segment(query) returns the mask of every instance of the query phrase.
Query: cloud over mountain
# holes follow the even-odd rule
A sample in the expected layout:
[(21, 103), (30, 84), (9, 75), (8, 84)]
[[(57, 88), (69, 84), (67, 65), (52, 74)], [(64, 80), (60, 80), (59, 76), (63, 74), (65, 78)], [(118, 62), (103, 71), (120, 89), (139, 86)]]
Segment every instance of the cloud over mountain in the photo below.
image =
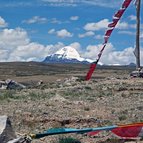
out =
[[(17, 29), (3, 29), (0, 33), (0, 40), (1, 38), (0, 47), (0, 61), (32, 61), (30, 60), (38, 61), (42, 61), (47, 55), (55, 53), (56, 51), (65, 46), (62, 42), (61, 44), (60, 42), (54, 45), (53, 44), (47, 45), (45, 46), (39, 43), (33, 42), (32, 43), (28, 35), (27, 31), (24, 31), (26, 30), (19, 28), (15, 28)], [(117, 51), (113, 45), (114, 44), (108, 43), (104, 51), (100, 61), (105, 64), (128, 64), (132, 61), (133, 62), (135, 62), (135, 58), (133, 54), (134, 47), (129, 47), (121, 51)], [(83, 51), (81, 46), (79, 42), (75, 42), (68, 45), (76, 49), (80, 53), (82, 57), (89, 59), (91, 59), (96, 60), (97, 56), (102, 45), (101, 44), (97, 45), (89, 45), (85, 48), (87, 49)], [(141, 54), (141, 61), (143, 61), (143, 54)], [(143, 53), (143, 49), (141, 47), (141, 53)]]
[[(133, 53), (134, 49), (133, 47), (129, 47), (121, 51), (117, 51), (113, 45), (114, 44), (108, 43), (107, 46), (106, 46), (102, 56), (100, 60), (100, 62), (109, 65), (107, 64), (112, 65), (112, 64), (116, 65), (114, 64), (121, 65), (127, 65), (132, 62), (135, 62), (135, 57)], [(96, 60), (98, 54), (102, 46), (102, 44), (98, 44), (100, 45), (91, 45), (87, 46), (86, 51), (88, 52), (82, 53), (82, 56), (86, 58), (90, 58)], [(143, 48), (141, 48), (141, 52), (142, 54), (143, 52)], [(141, 59), (143, 59), (143, 57), (141, 53)]]
[(54, 45), (49, 45), (45, 46), (41, 44), (35, 42), (31, 42), (29, 36), (28, 38), (28, 33), (24, 29), (18, 28), (14, 29), (5, 29), (0, 32), (0, 40), (1, 38), (0, 47), (0, 62), (3, 61), (31, 61), (29, 60), (39, 61), (43, 59), (47, 54), (48, 53), (53, 53), (53, 51), (55, 51), (64, 46), (61, 42), (60, 44), (60, 42)]

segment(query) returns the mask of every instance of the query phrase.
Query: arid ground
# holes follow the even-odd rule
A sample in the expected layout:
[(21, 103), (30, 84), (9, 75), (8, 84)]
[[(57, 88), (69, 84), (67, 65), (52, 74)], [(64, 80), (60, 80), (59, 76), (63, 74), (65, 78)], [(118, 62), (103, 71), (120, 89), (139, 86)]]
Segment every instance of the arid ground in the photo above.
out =
[[(33, 62), (24, 63), (20, 62), (16, 63), (0, 63), (0, 80), (11, 79), (23, 84), (27, 87), (21, 90), (0, 90), (0, 115), (8, 115), (12, 122), (13, 127), (18, 135), (41, 132), (50, 128), (61, 127), (79, 128), (103, 126), (118, 124), (125, 124), (139, 122), (143, 122), (143, 79), (139, 78), (131, 78), (129, 75), (133, 68), (127, 66), (123, 67), (97, 67), (91, 80), (89, 81), (85, 81), (85, 76), (89, 68), (89, 65), (70, 64), (69, 65), (61, 64), (45, 64)], [(114, 136), (111, 132), (106, 132), (104, 131), (94, 138), (83, 135), (70, 134), (69, 136), (78, 139), (83, 143), (109, 143), (111, 139), (115, 140), (111, 142), (119, 142), (118, 138)], [(41, 140), (34, 140), (33, 143), (57, 143), (57, 139), (62, 136), (58, 136), (46, 137)], [(42, 80), (42, 84), (38, 83)], [(120, 142), (124, 142), (122, 139)]]

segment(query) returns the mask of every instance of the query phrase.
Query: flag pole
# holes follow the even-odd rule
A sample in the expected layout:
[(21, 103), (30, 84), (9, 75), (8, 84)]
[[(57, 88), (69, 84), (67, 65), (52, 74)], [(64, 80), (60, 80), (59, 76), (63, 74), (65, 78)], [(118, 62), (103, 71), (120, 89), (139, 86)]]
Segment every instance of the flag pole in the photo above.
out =
[(141, 0), (137, 0), (136, 7), (136, 23), (137, 21), (136, 28), (136, 53), (137, 51), (136, 56), (136, 68), (139, 69), (140, 69), (140, 12)]

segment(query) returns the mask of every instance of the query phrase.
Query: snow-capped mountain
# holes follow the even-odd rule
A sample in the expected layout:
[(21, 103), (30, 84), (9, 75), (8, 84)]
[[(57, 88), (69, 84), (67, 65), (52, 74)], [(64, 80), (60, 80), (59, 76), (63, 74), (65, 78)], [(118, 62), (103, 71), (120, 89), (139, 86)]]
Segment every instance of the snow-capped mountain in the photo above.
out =
[(75, 48), (69, 46), (65, 46), (67, 47), (64, 47), (59, 50), (53, 54), (46, 57), (43, 62), (48, 63), (89, 63), (93, 62), (92, 60), (83, 58), (81, 57)]

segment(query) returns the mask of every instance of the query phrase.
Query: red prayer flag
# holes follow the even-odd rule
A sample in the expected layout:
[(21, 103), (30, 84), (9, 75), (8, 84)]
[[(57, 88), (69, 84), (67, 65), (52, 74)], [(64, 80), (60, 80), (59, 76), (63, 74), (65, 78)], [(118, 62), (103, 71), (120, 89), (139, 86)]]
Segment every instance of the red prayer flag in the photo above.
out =
[(94, 130), (96, 131), (92, 131), (88, 133), (87, 134), (87, 135), (92, 136), (93, 136), (104, 130), (109, 131), (110, 131), (116, 135), (124, 139), (131, 139), (141, 137), (143, 137), (143, 123), (133, 123), (135, 124), (120, 125), (119, 126), (117, 125), (113, 126), (101, 127), (101, 129), (98, 128), (98, 131)]
[(108, 36), (108, 38), (111, 34), (113, 30), (114, 29), (110, 29), (106, 31), (105, 36)]
[(115, 14), (115, 18), (116, 17), (120, 18), (124, 12), (125, 10), (126, 9), (121, 9)]
[(142, 126), (130, 126), (132, 127), (128, 126), (130, 127), (126, 126), (128, 127), (119, 127), (115, 129), (112, 130), (113, 133), (120, 137), (125, 138), (135, 138), (139, 137), (139, 135), (142, 129)]
[[(110, 36), (113, 30), (121, 17), (126, 9), (129, 5), (132, 0), (124, 0), (123, 5), (122, 3), (122, 8), (118, 10), (115, 14), (113, 18), (113, 22), (108, 25), (109, 28), (113, 28), (112, 29), (108, 29), (105, 34), (104, 39), (104, 44), (106, 44), (107, 43)], [(104, 49), (106, 45), (104, 45), (104, 46), (100, 52), (99, 52), (97, 61), (95, 62), (93, 63), (95, 64), (92, 63), (86, 77), (86, 80), (89, 80), (91, 78), (92, 74), (94, 71), (96, 67), (96, 65), (98, 62), (102, 54), (103, 50)]]
[(92, 74), (93, 73), (95, 69), (97, 64), (96, 63), (92, 63), (90, 66), (90, 68), (87, 74), (86, 79), (87, 80), (89, 80), (91, 78)]
[(107, 43), (109, 38), (109, 36), (104, 36), (104, 42)]
[(122, 3), (122, 8), (127, 8), (132, 0), (126, 0), (127, 1), (124, 1), (123, 5)]
[(113, 23), (108, 24), (109, 29), (110, 28), (115, 27), (117, 23), (119, 20), (117, 21), (118, 20), (111, 22)]

